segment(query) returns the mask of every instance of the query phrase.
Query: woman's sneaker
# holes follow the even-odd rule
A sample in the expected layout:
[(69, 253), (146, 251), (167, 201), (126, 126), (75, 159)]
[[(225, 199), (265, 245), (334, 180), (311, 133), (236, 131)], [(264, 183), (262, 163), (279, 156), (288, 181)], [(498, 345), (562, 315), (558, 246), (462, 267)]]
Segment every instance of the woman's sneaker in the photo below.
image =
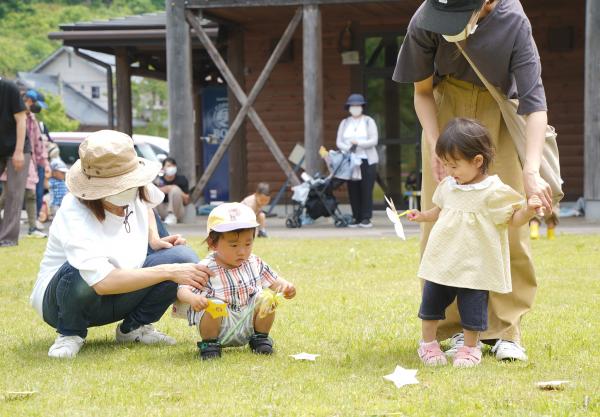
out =
[(481, 359), (482, 353), (480, 348), (476, 347), (462, 346), (458, 350), (454, 356), (453, 363), (453, 367), (473, 367), (478, 365), (481, 363)]
[(527, 361), (528, 359), (524, 349), (519, 343), (511, 341), (499, 339), (491, 350), (491, 352), (495, 354), (497, 360), (513, 360)]
[(439, 343), (435, 341), (427, 343), (421, 341), (417, 352), (420, 358), (424, 365), (429, 366), (442, 366), (447, 364), (446, 358), (443, 352), (441, 351)]
[(37, 228), (29, 228), (28, 233), (28, 237), (35, 238), (43, 239), (48, 237), (47, 234)]
[(206, 342), (202, 341), (197, 343), (197, 345), (200, 351), (200, 359), (205, 360), (217, 359), (221, 357), (221, 350), (222, 348), (220, 342), (210, 341)]
[(357, 225), (360, 227), (366, 228), (370, 228), (374, 226), (373, 225), (370, 220), (366, 219), (364, 220), (363, 220)]
[(350, 223), (349, 222), (347, 227), (354, 228), (358, 227), (360, 222), (355, 219), (353, 219)]
[(64, 336), (59, 334), (56, 339), (53, 345), (49, 348), (48, 355), (49, 357), (58, 358), (74, 358), (78, 353), (85, 342), (85, 339), (75, 335), (73, 336)]
[(152, 344), (162, 343), (168, 345), (175, 345), (177, 340), (157, 330), (150, 324), (141, 326), (127, 333), (121, 333), (121, 324), (119, 324), (116, 329), (116, 341), (122, 343), (140, 343), (149, 345)]
[(255, 334), (251, 336), (249, 343), (251, 350), (255, 353), (268, 355), (273, 354), (273, 340), (266, 335), (262, 334)]

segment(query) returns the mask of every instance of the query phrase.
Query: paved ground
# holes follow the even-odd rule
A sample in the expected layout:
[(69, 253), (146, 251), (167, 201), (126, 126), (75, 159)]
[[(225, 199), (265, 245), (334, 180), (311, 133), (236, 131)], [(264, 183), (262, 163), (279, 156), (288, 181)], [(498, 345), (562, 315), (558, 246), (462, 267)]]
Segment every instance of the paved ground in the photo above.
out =
[[(278, 216), (267, 218), (269, 236), (281, 238), (370, 238), (391, 237), (395, 236), (395, 232), (384, 211), (375, 211), (372, 221), (373, 228), (339, 228), (335, 227), (331, 218), (320, 218), (313, 224), (294, 229), (286, 228), (285, 223), (286, 215), (285, 206), (278, 206), (275, 210)], [(562, 233), (575, 234), (600, 234), (600, 222), (590, 222), (581, 217), (562, 218), (558, 230), (558, 236)], [(197, 216), (192, 222), (170, 226), (169, 230), (173, 233), (179, 233), (187, 237), (204, 237), (206, 233), (206, 224), (207, 216)], [(403, 221), (406, 237), (419, 236), (419, 225), (408, 222), (404, 217)], [(340, 207), (343, 213), (350, 213), (349, 205), (341, 205)], [(27, 225), (21, 224), (21, 236), (25, 236), (27, 232)], [(292, 209), (288, 205), (288, 213)], [(541, 230), (544, 235), (545, 230)]]
[[(268, 230), (269, 236), (284, 238), (319, 238), (346, 237), (350, 238), (365, 237), (374, 238), (395, 236), (395, 232), (384, 211), (375, 211), (372, 221), (373, 228), (336, 228), (331, 219), (323, 218), (318, 219), (314, 224), (304, 226), (297, 229), (290, 229), (285, 226), (285, 206), (279, 206), (276, 211), (278, 215), (267, 219)], [(583, 217), (573, 218), (563, 218), (557, 230), (558, 236), (562, 233), (575, 234), (600, 234), (600, 222), (595, 223), (586, 221)], [(197, 216), (195, 223), (173, 225), (169, 228), (172, 232), (181, 234), (185, 236), (206, 236), (206, 222), (207, 216)], [(404, 230), (407, 237), (419, 235), (419, 225), (403, 219)], [(349, 213), (349, 206), (341, 205), (342, 212)], [(544, 227), (541, 233), (545, 234)]]

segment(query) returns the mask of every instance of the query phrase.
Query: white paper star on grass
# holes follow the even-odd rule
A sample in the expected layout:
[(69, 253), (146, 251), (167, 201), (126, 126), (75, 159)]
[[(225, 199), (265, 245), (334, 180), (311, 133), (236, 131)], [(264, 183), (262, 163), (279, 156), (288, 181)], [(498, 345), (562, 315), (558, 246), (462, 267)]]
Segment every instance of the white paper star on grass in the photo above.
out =
[(321, 356), (318, 354), (312, 354), (303, 352), (301, 353), (292, 355), (288, 355), (291, 357), (297, 360), (315, 361), (317, 357)]
[(406, 369), (397, 365), (393, 373), (385, 376), (383, 378), (392, 382), (396, 385), (397, 388), (400, 388), (405, 385), (413, 384), (417, 384), (420, 382), (416, 379), (417, 369)]

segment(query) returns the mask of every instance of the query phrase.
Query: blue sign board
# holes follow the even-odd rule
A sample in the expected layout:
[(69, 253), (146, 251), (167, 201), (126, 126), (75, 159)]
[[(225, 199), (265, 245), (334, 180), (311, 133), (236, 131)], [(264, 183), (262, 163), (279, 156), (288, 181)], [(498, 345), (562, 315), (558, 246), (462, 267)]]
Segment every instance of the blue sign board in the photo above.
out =
[[(211, 86), (203, 89), (202, 96), (202, 110), (203, 116), (202, 125), (203, 166), (207, 167), (210, 161), (217, 150), (219, 145), (225, 137), (229, 127), (229, 111), (227, 93), (227, 88), (224, 86)], [(219, 201), (229, 201), (229, 168), (228, 153), (227, 151), (204, 189), (204, 197), (206, 202)]]

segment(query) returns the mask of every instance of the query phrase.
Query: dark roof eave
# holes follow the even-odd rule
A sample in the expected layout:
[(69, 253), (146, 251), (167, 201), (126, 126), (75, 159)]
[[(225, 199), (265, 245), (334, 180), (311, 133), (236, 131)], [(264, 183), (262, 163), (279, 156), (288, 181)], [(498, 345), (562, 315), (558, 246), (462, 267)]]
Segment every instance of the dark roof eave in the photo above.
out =
[[(48, 38), (52, 40), (61, 40), (65, 42), (80, 41), (111, 41), (154, 40), (159, 40), (164, 41), (166, 38), (166, 29), (155, 29), (153, 30), (97, 30), (75, 31), (70, 31), (52, 32), (48, 34)], [(207, 33), (212, 37), (216, 37), (218, 33), (218, 28), (207, 28)], [(191, 31), (192, 36), (195, 33)]]

